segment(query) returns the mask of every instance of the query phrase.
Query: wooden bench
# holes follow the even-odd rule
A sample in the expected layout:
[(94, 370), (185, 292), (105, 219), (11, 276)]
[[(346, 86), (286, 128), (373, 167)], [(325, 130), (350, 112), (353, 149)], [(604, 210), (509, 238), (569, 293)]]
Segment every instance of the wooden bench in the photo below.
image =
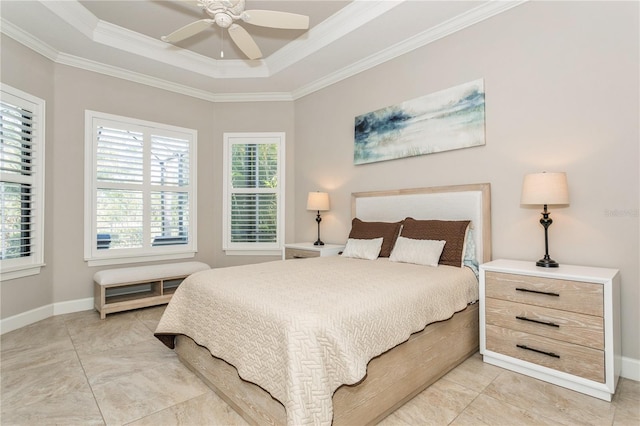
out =
[(193, 273), (210, 269), (206, 263), (193, 261), (158, 265), (120, 268), (98, 271), (94, 276), (94, 307), (100, 314), (101, 319), (105, 318), (107, 314), (168, 303), (182, 280)]

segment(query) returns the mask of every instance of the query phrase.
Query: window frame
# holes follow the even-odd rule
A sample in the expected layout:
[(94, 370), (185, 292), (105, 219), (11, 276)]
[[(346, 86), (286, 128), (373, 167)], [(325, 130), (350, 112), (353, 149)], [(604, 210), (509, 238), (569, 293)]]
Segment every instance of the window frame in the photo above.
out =
[[(285, 132), (230, 132), (223, 134), (223, 218), (222, 222), (223, 230), (223, 250), (228, 255), (254, 255), (281, 256), (285, 238), (285, 176), (284, 169), (285, 149)], [(231, 186), (232, 144), (248, 145), (261, 144), (277, 144), (278, 153), (277, 160), (277, 190), (275, 191), (277, 202), (277, 220), (276, 243), (247, 242), (243, 243), (231, 242), (231, 197), (234, 192)]]
[(35, 246), (31, 255), (18, 258), (0, 260), (0, 282), (39, 274), (45, 264), (44, 260), (45, 192), (45, 162), (46, 101), (42, 99), (1, 82), (0, 87), (0, 99), (8, 103), (16, 105), (33, 112), (32, 149), (35, 154), (31, 164), (32, 174), (28, 180), (21, 175), (16, 179), (12, 179), (12, 175), (3, 175), (2, 180), (14, 183), (30, 183), (34, 191), (32, 208), (35, 212), (30, 215), (35, 221), (35, 230), (29, 230), (30, 245)]
[[(111, 265), (175, 259), (192, 258), (197, 251), (197, 130), (94, 111), (85, 110), (85, 158), (84, 257), (89, 266)], [(94, 237), (98, 234), (97, 221), (97, 193), (99, 186), (97, 179), (97, 126), (109, 122), (128, 130), (142, 131), (144, 135), (143, 150), (143, 182), (138, 190), (143, 192), (143, 247), (112, 250), (99, 250)], [(150, 241), (151, 229), (151, 194), (159, 190), (151, 182), (151, 162), (149, 156), (151, 141), (150, 136), (154, 133), (158, 136), (180, 137), (189, 141), (189, 184), (185, 190), (189, 195), (189, 211), (188, 244), (159, 245), (154, 246)]]

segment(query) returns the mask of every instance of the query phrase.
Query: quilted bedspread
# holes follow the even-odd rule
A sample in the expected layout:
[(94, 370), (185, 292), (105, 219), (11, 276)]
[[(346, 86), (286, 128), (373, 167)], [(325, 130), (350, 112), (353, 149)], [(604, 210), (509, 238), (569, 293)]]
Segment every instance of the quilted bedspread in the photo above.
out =
[(157, 335), (184, 334), (205, 347), (214, 355), (234, 365), (243, 379), (258, 384), (285, 406), (288, 425), (318, 424), (330, 425), (333, 417), (332, 395), (340, 385), (357, 383), (365, 376), (368, 362), (374, 357), (407, 340), (412, 333), (422, 330), (427, 324), (446, 319), (478, 299), (478, 281), (471, 269), (446, 266), (432, 267), (390, 262), (386, 259), (371, 261), (332, 256), (300, 260), (277, 261), (244, 266), (213, 269), (193, 274), (182, 283), (172, 298), (156, 330)]

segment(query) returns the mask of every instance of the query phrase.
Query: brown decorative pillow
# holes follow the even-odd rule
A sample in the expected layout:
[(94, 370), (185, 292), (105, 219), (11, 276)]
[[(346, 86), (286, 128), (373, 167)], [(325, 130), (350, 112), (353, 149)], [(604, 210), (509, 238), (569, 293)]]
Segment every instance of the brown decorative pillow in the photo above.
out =
[(359, 239), (371, 239), (383, 237), (383, 243), (380, 252), (379, 257), (389, 257), (402, 225), (402, 221), (398, 222), (365, 222), (355, 217), (352, 221), (352, 227), (348, 238)]
[(401, 236), (414, 239), (439, 240), (445, 240), (446, 242), (438, 264), (462, 267), (463, 263), (464, 249), (466, 234), (470, 221), (416, 220), (412, 218), (405, 218), (403, 226)]

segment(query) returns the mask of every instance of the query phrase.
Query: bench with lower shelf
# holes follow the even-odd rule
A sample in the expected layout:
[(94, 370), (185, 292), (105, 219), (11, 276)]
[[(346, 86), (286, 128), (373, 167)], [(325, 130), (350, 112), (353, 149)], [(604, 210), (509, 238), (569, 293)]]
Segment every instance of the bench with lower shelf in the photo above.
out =
[(211, 269), (206, 263), (192, 261), (158, 265), (144, 266), (110, 269), (97, 272), (94, 276), (94, 307), (100, 314), (101, 319), (105, 318), (107, 314), (168, 303), (177, 288), (184, 278), (196, 272)]

